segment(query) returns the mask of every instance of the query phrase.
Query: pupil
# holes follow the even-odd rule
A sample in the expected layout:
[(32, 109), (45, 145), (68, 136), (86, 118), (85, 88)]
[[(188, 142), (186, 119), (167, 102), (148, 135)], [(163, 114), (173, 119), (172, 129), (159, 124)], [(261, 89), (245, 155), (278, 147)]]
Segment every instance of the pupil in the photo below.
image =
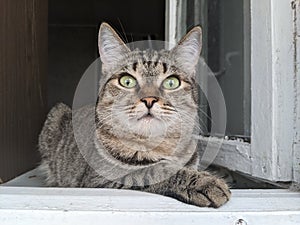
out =
[(129, 79), (128, 78), (125, 82), (125, 83), (128, 87), (130, 84), (131, 83)]
[(169, 86), (172, 87), (173, 87), (174, 83), (174, 81), (172, 80), (169, 81)]

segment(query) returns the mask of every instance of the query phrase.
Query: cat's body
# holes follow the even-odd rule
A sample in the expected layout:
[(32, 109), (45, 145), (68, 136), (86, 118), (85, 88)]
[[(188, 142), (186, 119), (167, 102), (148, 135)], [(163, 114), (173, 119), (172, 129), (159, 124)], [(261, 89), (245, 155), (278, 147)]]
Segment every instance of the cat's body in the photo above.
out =
[(198, 160), (197, 143), (191, 136), (199, 133), (199, 127), (197, 113), (197, 90), (195, 82), (195, 69), (201, 49), (201, 29), (197, 27), (187, 34), (175, 48), (169, 51), (130, 51), (123, 43), (109, 25), (103, 24), (100, 29), (99, 36), (99, 47), (103, 71), (103, 76), (101, 80), (97, 105), (83, 108), (74, 112), (72, 122), (72, 110), (64, 104), (57, 104), (49, 113), (39, 140), (39, 147), (42, 157), (41, 167), (46, 173), (48, 185), (67, 187), (88, 187), (121, 188), (145, 191), (174, 197), (184, 202), (200, 206), (206, 206), (219, 207), (230, 199), (230, 192), (224, 181), (205, 172), (197, 171)]

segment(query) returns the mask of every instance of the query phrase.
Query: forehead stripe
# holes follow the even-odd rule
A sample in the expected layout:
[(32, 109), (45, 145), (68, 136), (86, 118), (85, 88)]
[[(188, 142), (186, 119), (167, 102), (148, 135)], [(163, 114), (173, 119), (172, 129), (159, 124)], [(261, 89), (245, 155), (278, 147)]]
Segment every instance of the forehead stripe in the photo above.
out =
[(162, 63), (163, 67), (163, 73), (166, 73), (168, 68), (167, 69), (167, 64), (166, 63)]
[(135, 62), (134, 62), (132, 66), (132, 68), (135, 72), (136, 71), (137, 65), (139, 63)]

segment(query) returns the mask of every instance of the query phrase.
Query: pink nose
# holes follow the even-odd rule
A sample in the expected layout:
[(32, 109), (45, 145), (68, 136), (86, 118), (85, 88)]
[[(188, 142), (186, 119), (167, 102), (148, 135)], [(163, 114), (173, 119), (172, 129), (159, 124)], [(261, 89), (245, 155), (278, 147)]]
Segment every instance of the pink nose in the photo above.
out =
[(140, 100), (145, 103), (145, 104), (148, 109), (152, 108), (152, 107), (156, 101), (157, 102), (158, 102), (158, 98), (153, 96), (147, 96), (149, 97), (145, 97)]

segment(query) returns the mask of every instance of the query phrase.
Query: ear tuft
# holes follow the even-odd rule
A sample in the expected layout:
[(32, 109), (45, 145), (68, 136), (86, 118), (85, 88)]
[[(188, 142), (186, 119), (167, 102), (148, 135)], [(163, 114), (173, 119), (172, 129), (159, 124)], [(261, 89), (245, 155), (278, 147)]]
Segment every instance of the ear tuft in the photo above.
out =
[(172, 50), (175, 55), (175, 59), (179, 66), (187, 70), (194, 70), (196, 65), (197, 65), (200, 55), (202, 47), (202, 31), (200, 26), (196, 26), (198, 27), (195, 27), (191, 30), (178, 42), (177, 46), (175, 46), (173, 50)]
[(118, 63), (124, 56), (124, 55), (130, 51), (129, 49), (122, 40), (116, 32), (110, 25), (106, 23), (102, 23), (100, 27), (98, 39), (99, 52), (101, 60), (103, 64), (110, 65)]

